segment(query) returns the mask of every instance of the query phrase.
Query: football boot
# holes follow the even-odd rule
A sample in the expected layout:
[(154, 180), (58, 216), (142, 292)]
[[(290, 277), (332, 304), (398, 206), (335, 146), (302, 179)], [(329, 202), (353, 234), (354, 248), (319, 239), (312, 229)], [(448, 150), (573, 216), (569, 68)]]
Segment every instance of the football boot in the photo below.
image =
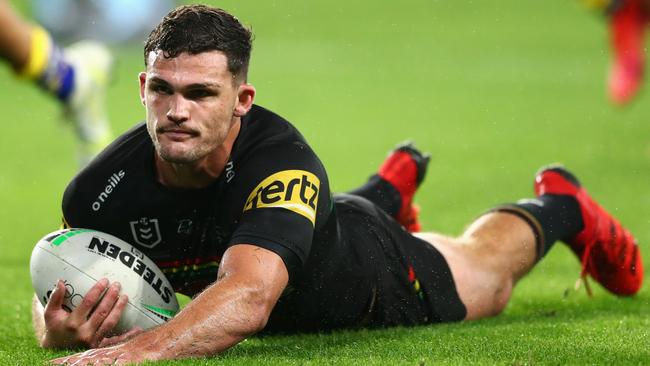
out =
[(417, 189), (424, 179), (430, 158), (430, 154), (424, 154), (415, 147), (412, 142), (407, 141), (397, 146), (388, 156), (379, 169), (378, 175), (393, 185), (399, 193), (401, 198), (401, 203), (399, 211), (395, 217), (396, 220), (410, 232), (418, 232), (422, 229), (418, 219), (419, 208), (412, 202)]
[(583, 227), (574, 237), (563, 239), (580, 260), (582, 265), (581, 277), (586, 284), (588, 293), (591, 293), (586, 278), (587, 273), (608, 290), (613, 293), (620, 296), (635, 294), (640, 288), (643, 280), (643, 265), (637, 242), (630, 232), (596, 202), (591, 197), (574, 176), (564, 168), (560, 166), (548, 166), (538, 172), (535, 179), (534, 188), (536, 196), (547, 195), (568, 195), (574, 197), (579, 204)]

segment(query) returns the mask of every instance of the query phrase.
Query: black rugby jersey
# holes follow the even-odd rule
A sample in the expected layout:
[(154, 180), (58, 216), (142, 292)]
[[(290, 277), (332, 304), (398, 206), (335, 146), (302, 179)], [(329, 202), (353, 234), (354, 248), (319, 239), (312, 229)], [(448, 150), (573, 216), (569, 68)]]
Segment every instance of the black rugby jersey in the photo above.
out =
[(354, 326), (363, 320), (375, 295), (377, 276), (372, 260), (380, 255), (378, 246), (368, 243), (378, 240), (364, 230), (342, 225), (330, 193), (327, 175), (320, 161), (301, 135), (288, 121), (259, 106), (254, 106), (242, 120), (241, 129), (226, 167), (219, 178), (207, 188), (191, 190), (170, 189), (157, 182), (154, 164), (155, 150), (144, 124), (139, 124), (121, 136), (106, 149), (85, 169), (76, 176), (66, 189), (62, 205), (65, 224), (70, 227), (89, 228), (113, 234), (140, 249), (165, 272), (175, 291), (193, 296), (215, 280), (221, 256), (230, 245), (243, 243), (257, 245), (277, 253), (284, 261), (289, 271), (289, 285), (275, 308), (267, 330), (320, 329)]

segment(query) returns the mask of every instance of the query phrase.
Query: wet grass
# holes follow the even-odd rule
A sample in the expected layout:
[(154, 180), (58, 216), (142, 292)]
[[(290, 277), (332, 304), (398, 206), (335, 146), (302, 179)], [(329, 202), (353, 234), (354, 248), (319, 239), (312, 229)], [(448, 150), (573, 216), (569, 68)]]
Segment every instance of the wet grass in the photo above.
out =
[[(257, 33), (250, 80), (258, 89), (258, 103), (282, 114), (298, 126), (326, 163), (334, 191), (344, 191), (360, 183), (373, 171), (394, 144), (410, 137), (433, 154), (431, 169), (419, 195), (425, 229), (455, 234), (487, 207), (531, 196), (532, 177), (538, 166), (559, 160), (575, 171), (590, 191), (634, 232), (646, 254), (650, 240), (650, 108), (647, 94), (624, 110), (607, 105), (603, 82), (609, 56), (604, 25), (597, 15), (588, 14), (571, 1), (527, 2), (504, 0), (498, 2), (418, 0), (398, 5), (366, 1), (284, 2), (246, 2), (226, 0), (218, 4), (233, 11)], [(216, 359), (173, 362), (168, 364), (364, 364), (446, 365), (471, 364), (539, 365), (544, 364), (648, 364), (650, 294), (646, 286), (635, 299), (618, 299), (597, 288), (593, 299), (571, 289), (580, 269), (576, 259), (559, 243), (542, 263), (519, 284), (504, 315), (476, 322), (412, 328), (338, 332), (331, 334), (252, 338)], [(0, 203), (0, 364), (33, 365), (64, 353), (39, 350), (31, 334), (28, 259), (33, 245), (41, 236), (59, 226), (60, 194), (75, 171), (72, 134), (68, 127), (60, 123), (58, 106), (43, 94), (12, 77), (7, 68), (0, 68), (0, 101), (2, 108)], [(119, 60), (115, 82), (109, 92), (111, 116), (116, 132), (124, 131), (145, 115), (138, 99), (136, 74), (142, 66), (140, 49), (133, 48), (116, 49)]]

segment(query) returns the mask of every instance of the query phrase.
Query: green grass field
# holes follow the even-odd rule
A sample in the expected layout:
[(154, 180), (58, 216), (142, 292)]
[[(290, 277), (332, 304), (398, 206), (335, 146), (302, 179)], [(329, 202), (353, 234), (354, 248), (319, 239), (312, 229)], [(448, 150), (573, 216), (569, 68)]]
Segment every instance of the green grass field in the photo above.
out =
[[(436, 1), (416, 0), (400, 3), (369, 1), (296, 1), (248, 2), (225, 0), (217, 4), (234, 12), (257, 33), (250, 78), (258, 91), (257, 102), (285, 116), (299, 127), (326, 164), (334, 191), (345, 191), (364, 181), (397, 142), (410, 138), (434, 155), (428, 176), (418, 196), (425, 229), (454, 234), (490, 206), (531, 196), (533, 173), (545, 163), (562, 162), (575, 172), (594, 195), (634, 232), (649, 262), (650, 238), (650, 97), (646, 94), (624, 110), (606, 103), (604, 82), (609, 56), (604, 19), (579, 7), (576, 1), (472, 1), (468, 0)], [(577, 259), (560, 243), (517, 287), (506, 311), (498, 317), (470, 323), (300, 336), (252, 338), (216, 359), (170, 362), (175, 365), (254, 364), (448, 365), (471, 364), (532, 365), (552, 364), (650, 364), (650, 292), (646, 285), (635, 298), (618, 299), (597, 287), (593, 298), (571, 290), (580, 270)], [(33, 339), (30, 320), (31, 288), (28, 265), (31, 249), (39, 238), (59, 225), (60, 195), (76, 169), (71, 129), (60, 122), (58, 105), (35, 88), (14, 78), (6, 66), (0, 69), (0, 103), (2, 112), (0, 198), (0, 365), (34, 365), (66, 353), (41, 350)], [(117, 49), (116, 81), (109, 91), (110, 116), (116, 131), (120, 133), (145, 116), (137, 95), (137, 73), (143, 66), (139, 47)]]

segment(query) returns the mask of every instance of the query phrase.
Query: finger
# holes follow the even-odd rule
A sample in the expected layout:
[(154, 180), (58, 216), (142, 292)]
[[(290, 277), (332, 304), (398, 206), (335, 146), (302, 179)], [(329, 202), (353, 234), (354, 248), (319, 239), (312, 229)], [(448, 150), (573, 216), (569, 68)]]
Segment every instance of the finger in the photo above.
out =
[(110, 333), (117, 324), (125, 308), (128, 303), (128, 295), (124, 294), (118, 297), (119, 298), (110, 312), (105, 318), (102, 323), (97, 332), (102, 338), (106, 335)]
[[(66, 362), (64, 365), (67, 366), (84, 366), (101, 365), (92, 360), (94, 359), (89, 357), (83, 354), (79, 354), (74, 357), (70, 357)], [(103, 365), (110, 365), (110, 363), (105, 363), (107, 364), (100, 364)]]
[(141, 333), (144, 332), (144, 329), (140, 327), (135, 327), (122, 335), (126, 338), (129, 338), (136, 335)]
[(134, 327), (134, 328), (125, 333), (121, 335), (112, 337), (104, 338), (101, 342), (98, 347), (102, 348), (112, 346), (125, 341), (138, 334), (142, 333), (144, 330), (139, 327)]
[(119, 293), (121, 286), (118, 282), (114, 282), (108, 289), (101, 300), (88, 319), (89, 326), (90, 326), (93, 333), (97, 332), (100, 327), (104, 321), (116, 304), (117, 300), (118, 302)]
[(76, 353), (78, 354), (69, 355), (62, 357), (54, 359), (48, 361), (47, 364), (60, 365), (69, 365), (81, 355), (81, 353)]
[(66, 355), (65, 357), (61, 357), (56, 359), (49, 360), (48, 363), (49, 364), (58, 365), (65, 364), (68, 359), (68, 358)]
[(99, 348), (103, 348), (112, 346), (122, 342), (124, 340), (120, 339), (123, 336), (116, 336), (114, 337), (109, 337), (105, 338), (101, 341), (97, 347)]
[(80, 363), (85, 366), (93, 363), (90, 363), (89, 359), (93, 354), (95, 350), (88, 350), (86, 351), (70, 355), (55, 359), (49, 361), (48, 364), (64, 365), (68, 366), (75, 365), (80, 365)]
[(104, 278), (99, 281), (87, 292), (79, 306), (71, 312), (71, 316), (78, 324), (82, 324), (85, 322), (92, 310), (97, 304), (101, 298), (109, 283), (107, 279)]
[(64, 301), (65, 295), (65, 286), (63, 280), (58, 280), (54, 290), (51, 294), (49, 299), (43, 311), (44, 319), (49, 319), (53, 316), (56, 311), (61, 310)]
[(68, 358), (66, 365), (71, 366), (77, 366), (100, 365), (115, 365), (115, 358), (105, 355), (111, 351), (103, 349), (93, 349), (82, 353), (77, 354), (72, 357)]

